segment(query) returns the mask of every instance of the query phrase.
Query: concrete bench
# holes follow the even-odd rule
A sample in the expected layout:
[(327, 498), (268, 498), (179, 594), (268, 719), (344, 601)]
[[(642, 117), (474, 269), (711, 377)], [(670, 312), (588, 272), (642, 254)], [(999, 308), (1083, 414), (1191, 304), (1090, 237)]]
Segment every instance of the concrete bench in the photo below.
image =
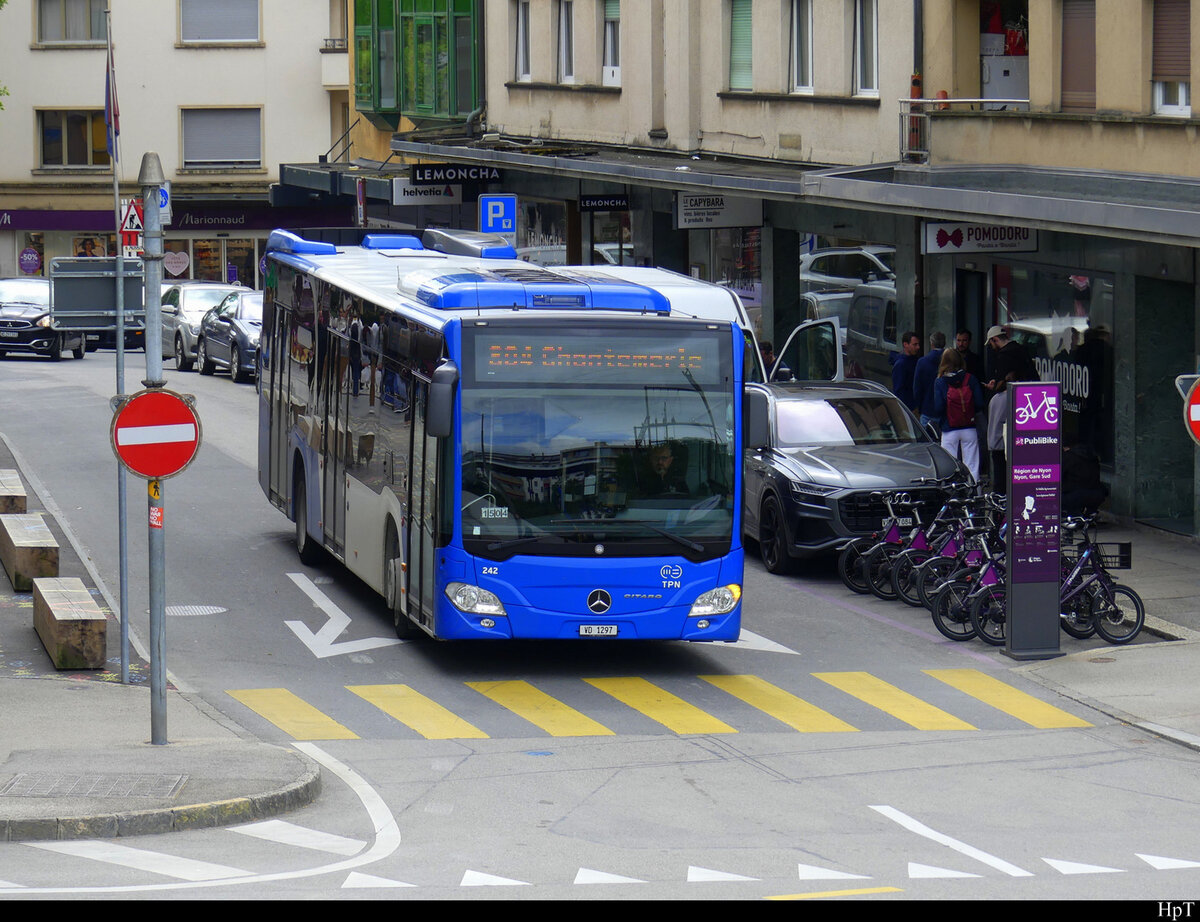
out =
[(31, 592), (33, 579), (40, 577), (58, 577), (59, 547), (40, 514), (0, 514), (0, 560), (15, 591)]
[(34, 627), (56, 669), (98, 669), (104, 667), (106, 660), (106, 633), (107, 619), (82, 581), (75, 578), (38, 578), (33, 581)]
[(0, 514), (24, 514), (27, 510), (27, 500), (26, 493), (19, 474), (17, 470), (0, 470)]

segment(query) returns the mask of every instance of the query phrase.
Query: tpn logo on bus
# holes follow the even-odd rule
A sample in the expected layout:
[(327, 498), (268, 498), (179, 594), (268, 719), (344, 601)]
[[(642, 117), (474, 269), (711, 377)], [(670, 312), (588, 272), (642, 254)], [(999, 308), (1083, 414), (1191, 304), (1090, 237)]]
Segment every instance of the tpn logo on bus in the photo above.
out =
[(681, 566), (677, 565), (664, 565), (660, 570), (660, 574), (663, 588), (680, 588), (683, 571)]

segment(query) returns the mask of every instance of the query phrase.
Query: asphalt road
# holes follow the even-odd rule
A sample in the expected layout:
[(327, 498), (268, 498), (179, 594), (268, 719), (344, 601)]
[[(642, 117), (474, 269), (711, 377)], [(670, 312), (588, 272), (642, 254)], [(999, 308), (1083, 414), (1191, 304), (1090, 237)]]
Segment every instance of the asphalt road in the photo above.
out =
[[(736, 645), (584, 643), (457, 644), (396, 641), (383, 602), (334, 562), (306, 568), (295, 558), (291, 524), (265, 500), (257, 484), (255, 386), (167, 370), (168, 387), (196, 395), (205, 440), (195, 464), (164, 488), (167, 560), (167, 667), (173, 679), (260, 738), (316, 746), (349, 768), (356, 782), (331, 780), (319, 802), (289, 820), (349, 842), (379, 841), (381, 812), (400, 830), (395, 846), (357, 877), (327, 874), (311, 849), (222, 829), (135, 843), (191, 861), (285, 876), (238, 894), (235, 874), (179, 886), (185, 896), (342, 896), (446, 898), (736, 899), (828, 893), (863, 898), (995, 899), (1176, 898), (1195, 888), (1197, 871), (1164, 871), (1144, 856), (1200, 855), (1200, 797), (1195, 791), (1196, 757), (1025, 681), (1003, 655), (978, 645), (946, 642), (922, 612), (845, 592), (829, 559), (813, 561), (789, 578), (771, 576), (749, 555), (743, 641)], [(0, 432), (51, 496), (111, 590), (117, 586), (115, 460), (108, 439), (115, 376), (111, 351), (59, 363), (18, 359), (0, 361)], [(60, 878), (65, 861), (82, 878), (152, 896), (163, 877), (120, 861), (7, 850), (28, 880)], [(134, 635), (146, 639), (145, 482), (129, 478), (131, 607)], [(130, 356), (127, 391), (139, 388), (139, 354)], [(1062, 639), (1065, 652), (1103, 644)]]

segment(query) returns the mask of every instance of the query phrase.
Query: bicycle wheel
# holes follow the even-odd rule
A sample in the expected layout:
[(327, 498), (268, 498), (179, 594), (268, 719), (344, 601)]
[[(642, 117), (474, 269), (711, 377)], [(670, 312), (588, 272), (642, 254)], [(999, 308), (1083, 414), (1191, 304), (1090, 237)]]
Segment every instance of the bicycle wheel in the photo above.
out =
[(910, 548), (900, 553), (893, 562), (891, 571), (892, 587), (898, 599), (913, 607), (920, 607), (922, 603), (918, 593), (916, 578), (918, 567), (931, 557), (931, 552), (923, 549)]
[(1077, 639), (1088, 639), (1096, 634), (1096, 627), (1092, 607), (1091, 595), (1083, 591), (1071, 599), (1063, 606), (1060, 616), (1060, 626), (1065, 633)]
[(864, 555), (876, 545), (873, 538), (859, 538), (844, 547), (838, 558), (838, 573), (844, 584), (855, 593), (866, 594), (870, 591), (867, 584), (863, 568)]
[(1111, 644), (1124, 644), (1133, 640), (1140, 632), (1144, 624), (1145, 614), (1143, 601), (1137, 593), (1127, 586), (1113, 584), (1107, 587), (1101, 585), (1093, 592), (1093, 621), (1097, 631), (1104, 640)]
[(1000, 647), (1006, 643), (1006, 591), (1003, 585), (986, 586), (972, 599), (969, 606), (971, 623), (978, 636), (987, 644)]
[(902, 545), (892, 544), (877, 545), (864, 559), (863, 570), (868, 588), (873, 595), (884, 600), (892, 600), (897, 597), (892, 585), (891, 576), (893, 562), (902, 549)]
[(955, 579), (945, 582), (935, 595), (931, 608), (932, 619), (939, 632), (953, 641), (967, 641), (975, 636), (976, 630), (971, 621), (967, 606), (969, 593), (973, 585), (964, 579)]
[(913, 579), (916, 585), (918, 598), (927, 609), (932, 607), (932, 597), (940, 586), (960, 564), (957, 558), (937, 556), (932, 557), (919, 567)]

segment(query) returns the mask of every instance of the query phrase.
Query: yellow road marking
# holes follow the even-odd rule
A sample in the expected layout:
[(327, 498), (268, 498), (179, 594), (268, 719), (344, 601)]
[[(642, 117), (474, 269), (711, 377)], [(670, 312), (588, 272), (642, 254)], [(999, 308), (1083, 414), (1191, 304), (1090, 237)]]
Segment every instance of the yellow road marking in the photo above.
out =
[(280, 688), (267, 688), (263, 689), (229, 690), (228, 694), (298, 740), (358, 739), (357, 735), (286, 689)]
[(1013, 687), (976, 669), (943, 669), (939, 670), (923, 670), (929, 675), (1036, 728), (1040, 729), (1090, 727), (1090, 723)]
[(588, 683), (678, 734), (737, 733), (735, 729), (674, 695), (639, 677), (620, 678), (584, 679)]
[(972, 730), (976, 728), (960, 719), (865, 672), (838, 672), (834, 673), (812, 673), (815, 677), (870, 705), (879, 709), (919, 730)]
[(524, 681), (492, 681), (488, 682), (467, 682), (466, 685), (540, 728), (552, 736), (559, 737), (615, 735), (611, 730)]
[(857, 731), (855, 727), (800, 698), (756, 676), (750, 675), (714, 675), (699, 677), (800, 732), (840, 732)]
[(487, 739), (488, 735), (450, 711), (406, 685), (387, 685), (346, 686), (352, 692), (428, 739)]
[(779, 895), (764, 897), (768, 900), (794, 900), (813, 899), (874, 894), (903, 892), (902, 888), (890, 887), (868, 888), (783, 895)]

